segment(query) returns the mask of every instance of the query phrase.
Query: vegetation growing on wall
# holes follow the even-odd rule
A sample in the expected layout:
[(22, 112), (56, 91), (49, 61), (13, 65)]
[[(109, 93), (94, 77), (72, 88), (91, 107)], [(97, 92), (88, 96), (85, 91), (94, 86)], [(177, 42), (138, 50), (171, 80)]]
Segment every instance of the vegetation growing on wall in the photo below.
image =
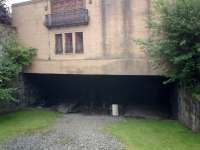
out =
[(17, 78), (20, 72), (22, 72), (24, 68), (25, 67), (31, 63), (32, 59), (35, 54), (36, 50), (32, 48), (25, 48), (19, 45), (16, 41), (15, 32), (10, 28), (4, 26), (0, 26), (0, 104), (6, 102), (15, 100), (16, 90), (17, 92), (17, 87), (13, 87), (13, 83)]
[(200, 93), (198, 87), (199, 83), (200, 67), (200, 9), (200, 0), (164, 0), (153, 0), (153, 9), (149, 17), (148, 22), (148, 28), (149, 26), (151, 37), (147, 40), (142, 42), (150, 56), (155, 67), (162, 68), (165, 74), (169, 79), (166, 83), (178, 81), (179, 83), (184, 84), (187, 88), (192, 89), (197, 93)]
[(13, 84), (17, 78), (20, 72), (22, 72), (23, 68), (30, 64), (34, 55), (36, 50), (32, 48), (25, 48), (19, 45), (16, 41), (15, 33), (13, 28), (10, 26), (11, 22), (11, 19), (9, 14), (9, 10), (5, 3), (7, 1), (5, 0), (0, 0), (0, 106), (11, 101), (15, 101), (17, 99), (15, 99), (17, 92), (17, 87)]

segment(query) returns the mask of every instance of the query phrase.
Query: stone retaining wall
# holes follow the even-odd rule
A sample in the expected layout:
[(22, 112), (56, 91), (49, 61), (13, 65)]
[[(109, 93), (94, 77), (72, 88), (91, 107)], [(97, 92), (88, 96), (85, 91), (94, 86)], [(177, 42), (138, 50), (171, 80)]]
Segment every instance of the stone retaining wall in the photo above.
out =
[(17, 109), (34, 106), (37, 100), (41, 100), (41, 96), (40, 92), (39, 87), (38, 87), (33, 84), (28, 80), (23, 76), (25, 75), (19, 75), (17, 80), (12, 83), (14, 88), (16, 88), (16, 92), (15, 101), (10, 101), (2, 103), (1, 102), (0, 109), (0, 113), (4, 113), (12, 111), (16, 111)]
[(181, 89), (180, 91), (179, 89), (178, 104), (178, 116), (179, 120), (183, 123), (189, 128), (196, 132), (200, 132), (200, 101), (194, 98), (183, 89)]

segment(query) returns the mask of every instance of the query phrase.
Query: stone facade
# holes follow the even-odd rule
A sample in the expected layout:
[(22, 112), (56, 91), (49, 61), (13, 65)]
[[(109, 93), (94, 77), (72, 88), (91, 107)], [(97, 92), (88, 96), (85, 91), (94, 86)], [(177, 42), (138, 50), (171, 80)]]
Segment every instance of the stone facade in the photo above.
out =
[[(150, 64), (148, 57), (145, 52), (136, 42), (137, 39), (146, 38), (148, 37), (148, 31), (145, 20), (149, 13), (150, 5), (150, 0), (73, 0), (32, 0), (32, 1), (14, 4), (12, 8), (13, 24), (16, 28), (19, 42), (25, 46), (37, 48), (38, 49), (37, 56), (34, 61), (32, 66), (25, 71), (28, 73), (57, 74), (78, 74), (101, 75), (161, 75), (158, 71), (153, 69)], [(44, 24), (45, 15), (62, 10), (69, 10), (71, 7), (78, 8), (82, 6), (89, 11), (89, 24), (87, 25), (74, 26), (70, 27), (63, 27), (48, 29)], [(73, 45), (75, 45), (75, 32), (83, 32), (83, 37), (84, 53), (80, 54), (73, 53), (71, 54), (55, 55), (55, 34), (63, 34), (63, 42), (65, 33), (73, 33)], [(61, 7), (61, 1), (63, 5)]]
[(183, 89), (181, 89), (180, 91), (179, 89), (178, 110), (178, 116), (180, 121), (184, 123), (187, 127), (192, 129), (192, 130), (196, 132), (200, 132), (200, 101), (194, 98)]

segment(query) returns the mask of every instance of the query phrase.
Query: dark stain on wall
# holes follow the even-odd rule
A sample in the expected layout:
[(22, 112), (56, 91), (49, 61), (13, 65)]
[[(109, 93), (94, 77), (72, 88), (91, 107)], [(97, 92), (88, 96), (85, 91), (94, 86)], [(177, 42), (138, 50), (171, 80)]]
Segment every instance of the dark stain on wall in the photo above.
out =
[[(108, 36), (115, 37), (114, 35), (108, 35), (111, 27), (109, 26), (108, 26), (115, 13), (121, 11), (122, 19), (122, 25), (121, 27), (123, 32), (119, 34), (117, 30), (116, 32), (118, 33), (112, 33), (113, 34), (117, 34), (120, 36), (122, 36), (121, 45), (121, 49), (123, 50), (122, 55), (122, 57), (126, 57), (127, 58), (132, 57), (130, 52), (133, 44), (133, 20), (133, 11), (132, 6), (133, 0), (121, 0), (117, 1), (113, 0), (101, 0), (101, 4), (102, 24), (102, 45), (104, 57), (108, 57), (109, 55), (109, 51), (108, 44), (112, 44), (110, 43), (108, 43)], [(116, 24), (120, 23), (121, 25), (121, 20), (114, 20)], [(118, 3), (119, 5), (116, 4)]]
[(149, 15), (150, 15), (152, 5), (151, 7), (151, 0), (146, 0), (147, 6), (146, 14)]
[(107, 23), (107, 15), (106, 10), (107, 12), (106, 5), (106, 1), (108, 0), (101, 0), (101, 7), (102, 21), (102, 45), (104, 58), (106, 56), (107, 52), (107, 44), (106, 46), (107, 40), (107, 33), (106, 29)]
[(129, 57), (131, 56), (130, 51), (132, 47), (132, 43), (133, 41), (132, 37), (133, 31), (133, 27), (132, 23), (133, 25), (132, 14), (133, 16), (132, 7), (131, 9), (133, 0), (123, 0), (121, 1), (123, 20), (123, 37), (124, 35), (123, 40), (123, 45), (124, 51), (123, 56)]

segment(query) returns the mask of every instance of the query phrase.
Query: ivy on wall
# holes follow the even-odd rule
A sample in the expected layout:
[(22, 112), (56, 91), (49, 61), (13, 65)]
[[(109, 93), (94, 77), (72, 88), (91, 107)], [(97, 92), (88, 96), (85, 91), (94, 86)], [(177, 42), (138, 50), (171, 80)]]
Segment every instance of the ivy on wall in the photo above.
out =
[(36, 49), (32, 48), (26, 48), (19, 45), (16, 41), (15, 33), (12, 29), (7, 26), (0, 25), (0, 104), (6, 102), (11, 101), (15, 101), (15, 97), (17, 89), (18, 88), (13, 85), (13, 83), (17, 78), (20, 72), (22, 72), (24, 68), (25, 67), (31, 64), (32, 60), (36, 53)]

